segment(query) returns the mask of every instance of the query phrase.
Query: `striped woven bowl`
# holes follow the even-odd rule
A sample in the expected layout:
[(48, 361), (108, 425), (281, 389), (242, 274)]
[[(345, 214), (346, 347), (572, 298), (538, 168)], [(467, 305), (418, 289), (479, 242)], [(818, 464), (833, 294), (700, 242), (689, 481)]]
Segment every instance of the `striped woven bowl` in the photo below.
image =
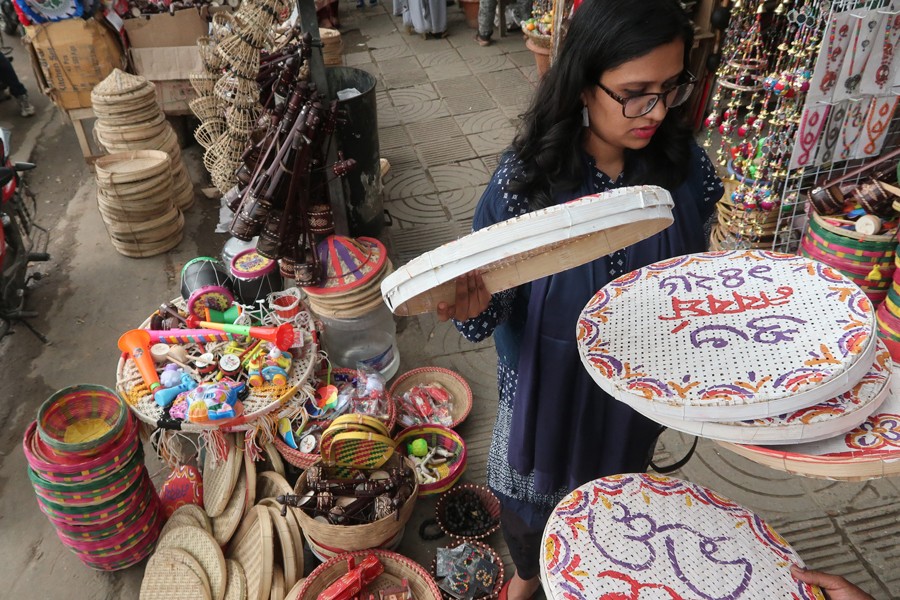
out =
[(417, 439), (424, 439), (430, 448), (438, 446), (454, 454), (443, 464), (435, 469), (440, 476), (437, 481), (429, 483), (419, 482), (419, 494), (423, 496), (440, 493), (448, 490), (458, 481), (465, 471), (467, 460), (467, 451), (463, 438), (453, 430), (439, 425), (416, 425), (403, 430), (396, 437), (397, 450), (405, 456), (409, 455), (407, 445)]
[(96, 385), (83, 384), (64, 388), (51, 395), (40, 407), (37, 420), (38, 433), (42, 441), (58, 452), (70, 453), (89, 457), (102, 449), (106, 443), (115, 438), (125, 426), (128, 410), (125, 404), (112, 389)]

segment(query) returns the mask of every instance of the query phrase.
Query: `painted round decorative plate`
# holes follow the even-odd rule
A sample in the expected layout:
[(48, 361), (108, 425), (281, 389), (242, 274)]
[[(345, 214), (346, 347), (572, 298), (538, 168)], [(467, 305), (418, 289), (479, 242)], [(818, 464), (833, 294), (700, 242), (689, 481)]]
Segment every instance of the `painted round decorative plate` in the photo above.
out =
[(677, 479), (643, 474), (629, 474), (601, 478), (575, 489), (555, 508), (545, 528), (542, 541), (541, 568), (545, 593), (550, 600), (593, 600), (597, 598), (657, 598), (669, 600), (704, 599), (751, 600), (785, 598), (800, 600), (825, 599), (819, 590), (793, 579), (789, 569), (792, 563), (802, 564), (800, 558), (784, 539), (754, 513), (706, 488)]
[(537, 211), (494, 224), (417, 257), (384, 279), (381, 290), (384, 301), (395, 314), (404, 316), (434, 311), (440, 301), (454, 302), (456, 277), (477, 269), (481, 271), (486, 288), (491, 294), (584, 264), (649, 237), (667, 228), (673, 222), (671, 194), (654, 185), (615, 189)]
[(889, 395), (893, 366), (890, 353), (879, 339), (875, 361), (867, 374), (850, 390), (825, 402), (787, 414), (768, 418), (734, 422), (713, 422), (691, 421), (653, 415), (654, 419), (667, 427), (695, 435), (726, 442), (780, 445), (814, 442), (840, 435), (861, 425), (872, 413), (878, 409)]
[(880, 408), (875, 411), (860, 426), (823, 441), (771, 448), (762, 446), (719, 443), (723, 446), (751, 460), (774, 469), (804, 476), (839, 480), (858, 481), (900, 475), (900, 379), (895, 377), (890, 386), (890, 393)]
[(622, 276), (601, 289), (583, 309), (577, 328), (578, 346), (584, 366), (602, 389), (645, 414), (688, 420), (729, 421), (766, 418), (810, 407), (848, 391), (868, 372), (876, 351), (873, 306), (861, 289), (829, 266), (794, 255), (752, 250), (690, 254), (657, 263)]

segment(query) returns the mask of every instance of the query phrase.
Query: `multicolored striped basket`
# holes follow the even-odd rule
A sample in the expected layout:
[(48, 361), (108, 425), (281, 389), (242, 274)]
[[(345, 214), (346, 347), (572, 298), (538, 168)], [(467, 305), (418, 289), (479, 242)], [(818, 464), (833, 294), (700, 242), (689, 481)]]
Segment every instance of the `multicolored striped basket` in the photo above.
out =
[(35, 421), (27, 428), (22, 446), (28, 463), (28, 476), (34, 490), (39, 507), (55, 527), (60, 541), (77, 555), (83, 564), (91, 568), (106, 571), (124, 569), (141, 561), (153, 551), (164, 519), (160, 513), (160, 502), (145, 466), (143, 449), (138, 433), (137, 422), (123, 401), (111, 390), (98, 386), (81, 385), (64, 389), (51, 396), (42, 406)]
[(84, 384), (64, 388), (51, 395), (40, 407), (37, 419), (38, 432), (42, 440), (54, 450), (72, 455), (90, 456), (103, 449), (105, 443), (117, 437), (124, 427), (129, 410), (114, 391), (102, 386)]
[(403, 430), (396, 437), (397, 451), (405, 456), (409, 455), (408, 444), (417, 439), (424, 439), (430, 448), (438, 446), (454, 454), (446, 462), (435, 469), (440, 476), (437, 481), (429, 483), (419, 482), (419, 494), (423, 496), (441, 493), (448, 490), (458, 481), (465, 471), (467, 462), (467, 451), (463, 438), (453, 430), (439, 425), (416, 425)]

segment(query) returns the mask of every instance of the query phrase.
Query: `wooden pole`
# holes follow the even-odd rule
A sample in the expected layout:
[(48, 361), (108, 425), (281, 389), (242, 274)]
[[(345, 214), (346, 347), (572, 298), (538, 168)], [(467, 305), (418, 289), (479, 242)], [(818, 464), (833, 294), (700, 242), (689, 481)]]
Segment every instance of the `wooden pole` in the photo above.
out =
[[(322, 54), (321, 41), (314, 0), (297, 0), (297, 4), (301, 28), (304, 33), (310, 33), (315, 45), (309, 59), (310, 78), (324, 97), (332, 98), (329, 88)], [(339, 235), (349, 235), (349, 228), (342, 178), (332, 178), (328, 185), (330, 203), (333, 215), (335, 233)], [(328, 145), (329, 150), (326, 158), (327, 164), (334, 164), (338, 159), (337, 153), (338, 149), (335, 140), (336, 136), (332, 134), (332, 141)]]

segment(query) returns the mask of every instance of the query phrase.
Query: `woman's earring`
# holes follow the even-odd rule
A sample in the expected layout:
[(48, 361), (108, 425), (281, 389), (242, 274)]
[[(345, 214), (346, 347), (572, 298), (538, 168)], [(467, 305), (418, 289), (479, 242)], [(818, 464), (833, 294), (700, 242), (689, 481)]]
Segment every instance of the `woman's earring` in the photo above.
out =
[(589, 127), (590, 123), (588, 110), (586, 105), (584, 105), (582, 111), (582, 125), (585, 127)]

